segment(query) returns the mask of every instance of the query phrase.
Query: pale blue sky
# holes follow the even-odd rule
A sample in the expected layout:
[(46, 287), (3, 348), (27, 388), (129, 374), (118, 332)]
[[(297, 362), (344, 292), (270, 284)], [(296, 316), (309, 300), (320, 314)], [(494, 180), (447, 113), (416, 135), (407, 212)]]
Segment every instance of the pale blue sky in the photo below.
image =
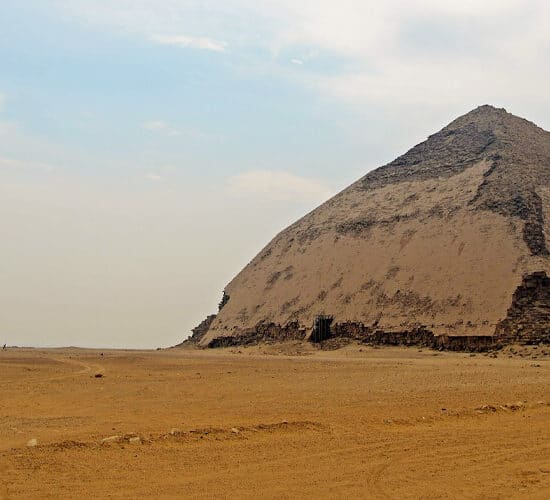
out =
[(483, 103), (498, 105), (550, 129), (549, 65), (550, 45), (550, 9), (544, 1), (499, 0), (448, 2), (439, 0), (383, 1), (122, 0), (3, 0), (0, 4), (0, 225), (3, 235), (0, 257), (0, 340), (13, 344), (151, 347), (178, 343), (206, 314), (214, 311), (224, 285), (277, 231), (371, 169), (394, 158), (459, 115)]

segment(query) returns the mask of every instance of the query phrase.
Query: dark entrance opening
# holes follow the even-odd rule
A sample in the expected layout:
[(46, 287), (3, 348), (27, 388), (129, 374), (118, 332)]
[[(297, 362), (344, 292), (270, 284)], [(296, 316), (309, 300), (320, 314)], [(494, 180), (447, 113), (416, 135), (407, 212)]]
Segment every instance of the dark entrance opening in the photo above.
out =
[(333, 316), (319, 315), (315, 317), (311, 335), (309, 339), (311, 342), (318, 343), (331, 337), (332, 335), (331, 329), (331, 325), (333, 321)]

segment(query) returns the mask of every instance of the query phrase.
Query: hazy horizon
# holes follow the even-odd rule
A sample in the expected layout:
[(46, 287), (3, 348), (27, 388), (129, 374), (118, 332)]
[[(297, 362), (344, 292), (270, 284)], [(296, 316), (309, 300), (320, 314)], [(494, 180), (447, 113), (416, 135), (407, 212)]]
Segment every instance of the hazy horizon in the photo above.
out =
[(542, 1), (439, 2), (434, 0), (311, 2), (229, 0), (222, 4), (208, 0), (134, 0), (108, 1), (32, 0), (0, 3), (0, 227), (3, 235), (0, 250), (0, 343), (9, 345), (153, 348), (179, 344), (204, 317), (216, 311), (224, 286), (277, 232), (373, 168), (389, 162), (457, 117), (482, 104), (494, 104), (550, 130), (550, 99), (546, 91), (550, 70), (547, 63), (550, 46), (550, 6)]

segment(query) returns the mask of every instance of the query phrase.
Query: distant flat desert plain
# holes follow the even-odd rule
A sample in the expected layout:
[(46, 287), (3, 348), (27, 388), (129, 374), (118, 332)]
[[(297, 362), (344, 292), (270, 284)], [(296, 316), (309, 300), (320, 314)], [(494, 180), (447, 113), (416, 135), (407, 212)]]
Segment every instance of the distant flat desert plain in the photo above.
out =
[(310, 346), (290, 345), (210, 350), (176, 349), (152, 351), (61, 349), (10, 349), (0, 352), (0, 498), (417, 498), (550, 498), (550, 361), (544, 347), (514, 354), (505, 351), (492, 355), (440, 352), (410, 348), (378, 348), (350, 345), (336, 351), (322, 351)]

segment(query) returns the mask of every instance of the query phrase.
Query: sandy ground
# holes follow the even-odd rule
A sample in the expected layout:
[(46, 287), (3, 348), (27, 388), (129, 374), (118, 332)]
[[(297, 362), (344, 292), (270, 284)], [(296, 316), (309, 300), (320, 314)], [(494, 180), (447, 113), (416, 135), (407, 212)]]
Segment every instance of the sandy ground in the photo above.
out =
[[(209, 351), (124, 351), (11, 349), (0, 353), (0, 498), (135, 498), (139, 497), (292, 498), (308, 497), (359, 498), (550, 498), (550, 362), (546, 359), (492, 357), (391, 348), (372, 349), (350, 346), (335, 352), (313, 352), (311, 348), (258, 348)], [(37, 439), (37, 447), (26, 446), (30, 439)], [(120, 436), (104, 444), (101, 439)]]

